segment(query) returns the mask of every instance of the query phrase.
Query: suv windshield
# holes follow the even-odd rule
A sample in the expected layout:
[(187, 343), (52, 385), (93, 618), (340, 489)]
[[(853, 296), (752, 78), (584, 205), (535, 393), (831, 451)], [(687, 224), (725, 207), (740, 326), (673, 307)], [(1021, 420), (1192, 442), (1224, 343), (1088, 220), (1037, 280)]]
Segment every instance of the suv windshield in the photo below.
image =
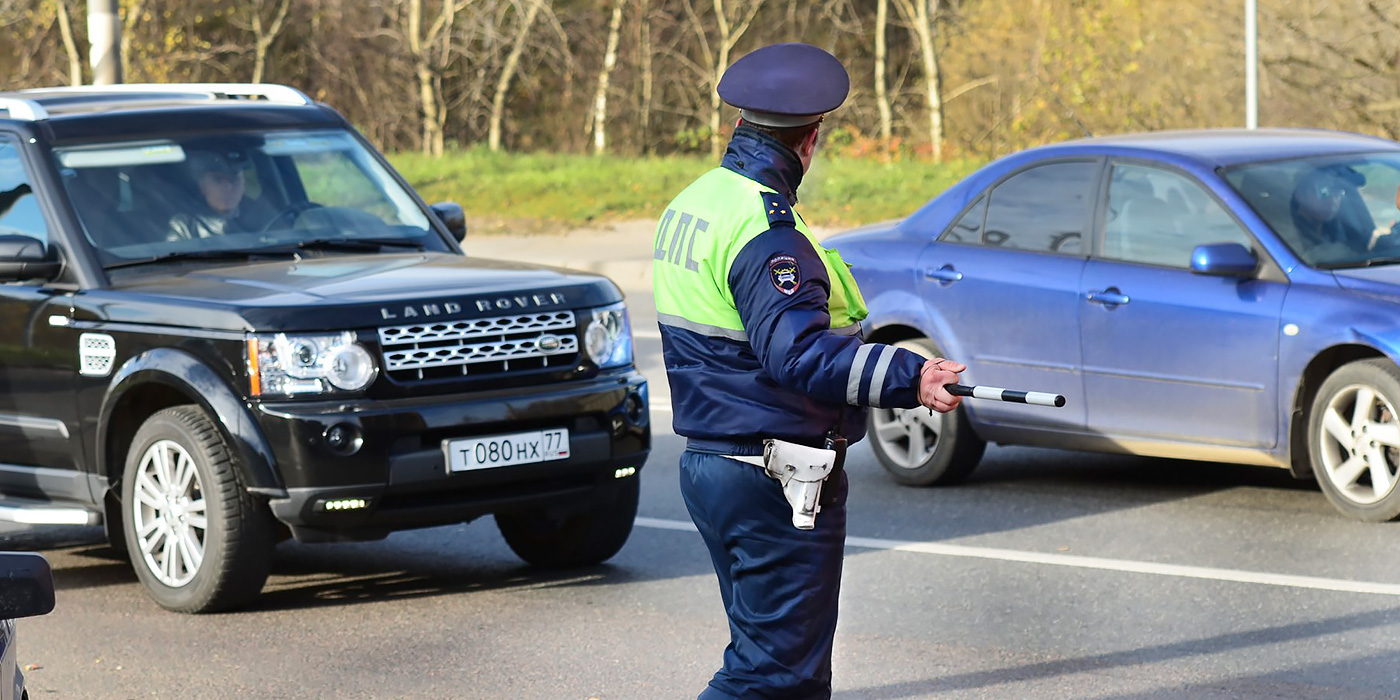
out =
[(1234, 167), (1224, 172), (1227, 181), (1271, 227), (1283, 242), (1308, 265), (1325, 269), (1400, 263), (1400, 162), (1400, 153), (1390, 152), (1284, 160)]
[(143, 261), (185, 259), (236, 259), (237, 254), (284, 254), (292, 251), (337, 252), (376, 251), (382, 248), (449, 250), (413, 198), (355, 137), (342, 130), (293, 131), (207, 135), (188, 138), (103, 143), (53, 149), (60, 174), (86, 234), (107, 267), (129, 266)]

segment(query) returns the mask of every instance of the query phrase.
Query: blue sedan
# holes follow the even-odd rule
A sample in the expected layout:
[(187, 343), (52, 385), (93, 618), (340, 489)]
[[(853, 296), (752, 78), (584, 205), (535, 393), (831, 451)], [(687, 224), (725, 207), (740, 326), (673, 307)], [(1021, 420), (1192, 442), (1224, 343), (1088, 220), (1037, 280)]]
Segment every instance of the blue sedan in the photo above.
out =
[(1062, 409), (973, 399), (951, 414), (930, 416), (927, 410), (872, 410), (869, 431), (873, 452), (897, 482), (913, 485), (952, 484), (970, 475), (990, 442), (1281, 467), (1316, 481), (1337, 510), (1357, 520), (1386, 521), (1400, 517), (1400, 226), (1400, 143), (1365, 136), (1318, 130), (1200, 130), (1088, 139), (1030, 149), (990, 163), (903, 220), (841, 233), (825, 241), (851, 264), (871, 309), (865, 337), (966, 363), (963, 383), (1059, 393), (1068, 399)]

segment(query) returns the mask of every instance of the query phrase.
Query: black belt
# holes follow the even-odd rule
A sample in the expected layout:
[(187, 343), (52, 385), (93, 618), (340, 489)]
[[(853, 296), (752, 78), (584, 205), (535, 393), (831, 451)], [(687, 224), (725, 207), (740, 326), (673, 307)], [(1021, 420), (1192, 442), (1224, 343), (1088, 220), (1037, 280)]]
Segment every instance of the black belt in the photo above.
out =
[(723, 455), (760, 456), (764, 455), (764, 442), (760, 439), (742, 439), (734, 440), (687, 438), (686, 449), (695, 452)]

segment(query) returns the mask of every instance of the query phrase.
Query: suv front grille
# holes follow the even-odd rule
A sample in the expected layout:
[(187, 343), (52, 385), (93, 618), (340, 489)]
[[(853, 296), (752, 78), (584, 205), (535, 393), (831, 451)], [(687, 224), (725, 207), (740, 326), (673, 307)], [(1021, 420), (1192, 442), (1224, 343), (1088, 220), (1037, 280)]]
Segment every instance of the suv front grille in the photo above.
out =
[(554, 367), (566, 367), (575, 363), (578, 350), (575, 315), (571, 312), (546, 312), (540, 313), (384, 327), (378, 330), (385, 369), (393, 378), (400, 380), (417, 380), (510, 373)]

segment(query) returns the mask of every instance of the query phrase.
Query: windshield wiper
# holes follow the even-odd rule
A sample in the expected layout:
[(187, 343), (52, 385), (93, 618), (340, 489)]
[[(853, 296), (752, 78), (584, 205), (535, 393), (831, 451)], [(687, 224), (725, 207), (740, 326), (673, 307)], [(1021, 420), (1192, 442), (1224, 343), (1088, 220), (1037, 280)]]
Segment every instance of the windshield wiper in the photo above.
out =
[[(287, 248), (299, 250), (317, 249), (324, 250), (363, 250), (376, 251), (385, 247), (396, 247), (423, 250), (423, 244), (407, 239), (363, 238), (343, 237), (341, 238), (326, 238), (301, 241)], [(272, 250), (283, 250), (279, 246)]]
[(230, 250), (211, 250), (177, 251), (169, 252), (146, 258), (127, 260), (104, 265), (104, 269), (114, 269), (174, 261), (189, 260), (206, 260), (210, 261), (227, 260), (248, 260), (255, 256), (276, 255), (288, 255), (290, 252), (262, 249), (244, 250), (239, 248)]
[(1334, 270), (1341, 269), (1352, 269), (1363, 268), (1382, 265), (1400, 264), (1400, 256), (1386, 256), (1384, 257), (1378, 257), (1362, 260), (1341, 262), (1316, 266), (1322, 269)]

